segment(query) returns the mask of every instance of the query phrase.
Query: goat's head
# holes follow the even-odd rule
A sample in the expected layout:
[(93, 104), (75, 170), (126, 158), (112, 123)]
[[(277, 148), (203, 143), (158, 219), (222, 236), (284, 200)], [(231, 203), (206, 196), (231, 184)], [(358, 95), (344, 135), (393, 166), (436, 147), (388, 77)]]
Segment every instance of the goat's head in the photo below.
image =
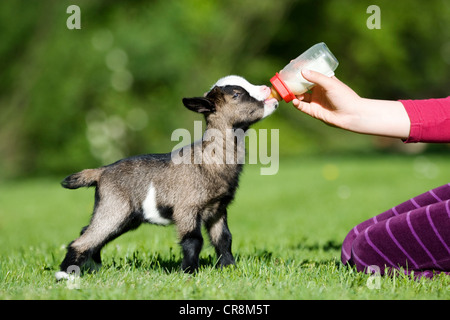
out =
[(187, 98), (182, 99), (184, 104), (188, 109), (204, 114), (208, 122), (213, 121), (230, 128), (241, 128), (246, 129), (252, 124), (262, 119), (271, 114), (276, 110), (279, 102), (275, 99), (268, 99), (271, 91), (269, 87), (263, 85), (259, 86), (253, 85), (243, 78), (238, 76), (227, 76), (216, 82), (209, 92), (205, 93), (205, 97)]

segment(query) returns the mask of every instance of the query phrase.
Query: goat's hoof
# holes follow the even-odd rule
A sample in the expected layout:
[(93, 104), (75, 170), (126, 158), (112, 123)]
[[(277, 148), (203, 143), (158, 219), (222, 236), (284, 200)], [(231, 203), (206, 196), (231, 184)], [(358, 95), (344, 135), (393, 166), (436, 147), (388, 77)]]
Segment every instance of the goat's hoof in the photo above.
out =
[(88, 259), (84, 265), (83, 264), (82, 270), (87, 272), (90, 273), (98, 272), (101, 268), (102, 267), (102, 263), (100, 261), (100, 263), (95, 261), (91, 258), (89, 259)]
[(67, 280), (69, 279), (69, 274), (63, 271), (59, 271), (55, 273), (55, 275), (56, 281)]
[(198, 267), (192, 266), (182, 266), (181, 269), (184, 273), (190, 274), (194, 274), (198, 271)]

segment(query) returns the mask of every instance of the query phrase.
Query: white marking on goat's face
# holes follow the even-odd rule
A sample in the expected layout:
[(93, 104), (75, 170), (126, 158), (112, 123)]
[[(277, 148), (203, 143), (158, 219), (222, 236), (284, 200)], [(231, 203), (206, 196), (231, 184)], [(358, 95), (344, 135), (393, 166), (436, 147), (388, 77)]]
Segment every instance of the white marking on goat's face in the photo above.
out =
[(264, 118), (270, 115), (277, 109), (278, 105), (278, 100), (274, 98), (267, 100), (265, 100), (264, 107), (264, 113), (262, 118)]
[(264, 101), (264, 113), (262, 119), (270, 115), (277, 109), (278, 105), (278, 101), (274, 98), (266, 100), (270, 95), (272, 93), (270, 88), (264, 85), (257, 86), (250, 83), (242, 77), (234, 75), (230, 75), (220, 79), (215, 83), (211, 89), (216, 86), (221, 87), (229, 85), (239, 86), (246, 90), (249, 94), (252, 97), (259, 101)]
[(147, 195), (142, 205), (144, 218), (147, 222), (160, 225), (167, 225), (171, 223), (171, 221), (161, 216), (160, 212), (158, 211), (156, 199), (156, 190), (151, 182), (148, 190)]
[(242, 77), (234, 75), (230, 75), (220, 79), (213, 85), (211, 89), (216, 86), (221, 87), (229, 85), (239, 86), (246, 90), (249, 94), (252, 97), (259, 101), (263, 101), (267, 99), (271, 92), (270, 88), (264, 85), (257, 86), (250, 83)]

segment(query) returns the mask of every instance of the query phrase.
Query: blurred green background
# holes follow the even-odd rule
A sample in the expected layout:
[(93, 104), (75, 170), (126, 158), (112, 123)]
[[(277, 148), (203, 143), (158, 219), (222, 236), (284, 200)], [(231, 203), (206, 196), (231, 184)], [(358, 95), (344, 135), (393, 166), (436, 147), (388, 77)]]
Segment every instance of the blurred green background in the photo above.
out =
[[(450, 4), (449, 0), (409, 1), (280, 0), (276, 1), (255, 0), (105, 1), (28, 1), (0, 1), (0, 177), (7, 178), (44, 175), (64, 175), (84, 168), (102, 165), (130, 155), (154, 152), (169, 152), (176, 143), (170, 140), (172, 130), (183, 127), (193, 131), (193, 121), (202, 118), (182, 107), (182, 97), (202, 95), (219, 78), (229, 74), (239, 74), (256, 84), (269, 84), (269, 79), (286, 64), (315, 43), (325, 42), (341, 63), (335, 74), (364, 97), (384, 99), (416, 99), (450, 96)], [(280, 128), (280, 157), (318, 154), (385, 151), (430, 152), (449, 153), (448, 145), (417, 145), (406, 147), (400, 142), (347, 133), (324, 125), (298, 112), (290, 105), (283, 103), (274, 115), (259, 124), (258, 128)], [(66, 26), (67, 6), (77, 4), (81, 10), (81, 30), (69, 30)], [(367, 6), (377, 4), (381, 10), (381, 29), (367, 29)]]

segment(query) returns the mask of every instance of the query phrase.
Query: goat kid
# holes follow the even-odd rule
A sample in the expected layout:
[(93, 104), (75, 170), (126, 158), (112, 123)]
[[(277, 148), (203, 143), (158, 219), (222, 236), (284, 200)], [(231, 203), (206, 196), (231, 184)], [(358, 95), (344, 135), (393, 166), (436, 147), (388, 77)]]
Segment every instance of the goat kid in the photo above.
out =
[[(191, 273), (197, 270), (199, 263), (199, 256), (203, 243), (201, 229), (202, 223), (206, 227), (209, 237), (218, 257), (218, 267), (236, 264), (231, 251), (232, 237), (227, 224), (227, 208), (234, 197), (243, 165), (236, 161), (230, 164), (204, 161), (200, 164), (177, 164), (172, 161), (173, 152), (164, 154), (151, 154), (136, 156), (120, 160), (112, 164), (95, 169), (87, 169), (66, 177), (61, 183), (64, 188), (72, 189), (95, 186), (95, 201), (93, 213), (89, 225), (83, 228), (80, 237), (68, 244), (67, 253), (56, 275), (56, 279), (69, 279), (68, 268), (80, 268), (89, 261), (89, 265), (101, 266), (100, 252), (103, 246), (127, 231), (135, 229), (143, 222), (161, 225), (175, 223), (183, 253), (182, 270)], [(190, 110), (201, 113), (205, 116), (207, 130), (214, 129), (222, 133), (221, 137), (226, 137), (226, 130), (237, 129), (247, 130), (249, 126), (269, 115), (277, 109), (278, 103), (276, 99), (268, 99), (271, 90), (265, 86), (255, 86), (239, 76), (229, 76), (219, 80), (204, 97), (184, 98), (182, 103)], [(216, 138), (195, 142), (189, 150), (193, 159), (213, 143)], [(237, 151), (245, 145), (236, 143), (235, 139), (220, 142), (220, 147)], [(235, 143), (230, 148), (226, 144)]]

